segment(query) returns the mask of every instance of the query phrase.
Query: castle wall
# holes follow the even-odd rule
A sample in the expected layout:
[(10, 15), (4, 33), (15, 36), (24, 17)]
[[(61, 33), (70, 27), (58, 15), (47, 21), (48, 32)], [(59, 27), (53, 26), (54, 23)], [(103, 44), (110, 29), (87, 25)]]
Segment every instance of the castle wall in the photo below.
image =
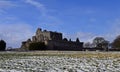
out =
[(51, 41), (52, 40), (62, 40), (62, 33), (52, 32), (50, 32)]
[(45, 42), (46, 46), (47, 46), (47, 50), (82, 50), (83, 46), (83, 43), (81, 42), (65, 41), (64, 41), (62, 37), (62, 33), (55, 32), (44, 30), (43, 32), (42, 29), (38, 28), (36, 32), (36, 35), (32, 37), (32, 40), (28, 39), (27, 41), (23, 42), (21, 48), (28, 48), (30, 43), (37, 42)]
[(54, 40), (51, 40), (47, 41), (48, 50), (79, 50), (77, 51), (82, 50), (83, 46), (83, 42), (78, 42), (80, 43), (74, 42), (65, 41), (61, 40), (63, 41)]
[(62, 40), (62, 33), (59, 33), (45, 30), (43, 32), (42, 30), (38, 28), (36, 32), (36, 34), (33, 38), (33, 41), (41, 42), (39, 41), (43, 42), (47, 40)]
[(40, 41), (44, 42), (43, 41), (47, 40), (51, 40), (50, 35), (50, 33), (48, 32), (44, 32), (46, 33), (41, 32), (38, 36), (37, 34), (36, 36), (38, 43)]

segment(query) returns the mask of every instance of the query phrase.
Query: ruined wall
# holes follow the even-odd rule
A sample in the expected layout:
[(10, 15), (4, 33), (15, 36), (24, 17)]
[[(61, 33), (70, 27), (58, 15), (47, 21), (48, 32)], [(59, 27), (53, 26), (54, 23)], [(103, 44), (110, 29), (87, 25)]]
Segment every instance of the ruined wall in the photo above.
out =
[(38, 28), (36, 32), (36, 34), (34, 38), (33, 37), (33, 41), (40, 42), (44, 42), (46, 40), (51, 40), (50, 36), (50, 32), (45, 30), (43, 32), (42, 30)]
[(36, 35), (32, 37), (32, 41), (35, 42), (35, 41), (38, 42), (43, 42), (47, 40), (62, 40), (62, 33), (59, 33), (45, 30), (43, 32), (42, 29), (38, 28), (36, 32)]
[(24, 48), (28, 48), (30, 43), (35, 42), (44, 42), (47, 46), (47, 50), (82, 50), (83, 46), (83, 43), (81, 42), (79, 42), (67, 41), (62, 38), (62, 33), (55, 32), (44, 30), (43, 32), (42, 29), (38, 28), (36, 32), (35, 36), (32, 37), (32, 40), (28, 39), (27, 41), (23, 42), (21, 47)]
[(51, 40), (62, 40), (62, 33), (52, 32), (50, 32), (50, 36)]
[(32, 42), (31, 39), (26, 40), (28, 41), (23, 41), (21, 47), (22, 48), (26, 50), (28, 50), (28, 48), (31, 42)]
[(78, 42), (80, 43), (74, 42), (70, 41), (72, 42), (68, 41), (62, 41), (64, 40), (60, 41), (54, 40), (50, 40), (48, 41), (47, 42), (48, 50), (82, 50), (83, 46), (83, 42)]

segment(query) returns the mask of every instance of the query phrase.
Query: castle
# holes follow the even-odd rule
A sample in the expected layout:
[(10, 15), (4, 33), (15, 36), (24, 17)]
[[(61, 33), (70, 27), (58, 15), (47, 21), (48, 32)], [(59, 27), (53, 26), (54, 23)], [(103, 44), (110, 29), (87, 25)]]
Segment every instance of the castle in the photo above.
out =
[(22, 42), (22, 44), (21, 48), (26, 49), (28, 49), (30, 44), (30, 43), (39, 42), (44, 42), (47, 47), (46, 49), (49, 50), (77, 50), (75, 51), (79, 50), (82, 50), (83, 46), (83, 42), (79, 42), (79, 40), (77, 41), (70, 41), (72, 40), (68, 41), (65, 37), (63, 40), (62, 33), (55, 32), (51, 31), (43, 30), (43, 32), (41, 28), (38, 28), (36, 32), (35, 36), (32, 37), (32, 39), (28, 39), (27, 41)]

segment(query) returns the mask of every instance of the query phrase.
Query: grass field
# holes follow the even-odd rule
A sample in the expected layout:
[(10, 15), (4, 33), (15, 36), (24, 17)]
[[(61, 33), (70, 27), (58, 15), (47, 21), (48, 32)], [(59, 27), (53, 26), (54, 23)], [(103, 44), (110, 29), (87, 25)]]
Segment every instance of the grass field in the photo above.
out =
[(120, 72), (120, 52), (93, 52), (85, 51), (87, 52), (77, 51), (34, 51), (32, 52), (0, 52), (0, 72)]

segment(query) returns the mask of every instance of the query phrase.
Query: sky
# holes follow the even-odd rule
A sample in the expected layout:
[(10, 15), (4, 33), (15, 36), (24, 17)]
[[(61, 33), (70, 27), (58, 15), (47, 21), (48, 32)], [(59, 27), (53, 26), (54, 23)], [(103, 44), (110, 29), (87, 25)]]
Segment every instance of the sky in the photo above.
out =
[(22, 41), (26, 41), (27, 39), (32, 37), (35, 33), (37, 28), (42, 28), (43, 30), (45, 29), (51, 31), (55, 31), (63, 33), (63, 37), (72, 38), (70, 39), (75, 40), (77, 37), (81, 40), (79, 41), (88, 42), (92, 42), (92, 40), (96, 37), (103, 37), (111, 42), (116, 38), (116, 36), (120, 35), (120, 0), (0, 0), (0, 39), (2, 39), (6, 41), (7, 45), (7, 47), (11, 47), (16, 48), (20, 47)]

